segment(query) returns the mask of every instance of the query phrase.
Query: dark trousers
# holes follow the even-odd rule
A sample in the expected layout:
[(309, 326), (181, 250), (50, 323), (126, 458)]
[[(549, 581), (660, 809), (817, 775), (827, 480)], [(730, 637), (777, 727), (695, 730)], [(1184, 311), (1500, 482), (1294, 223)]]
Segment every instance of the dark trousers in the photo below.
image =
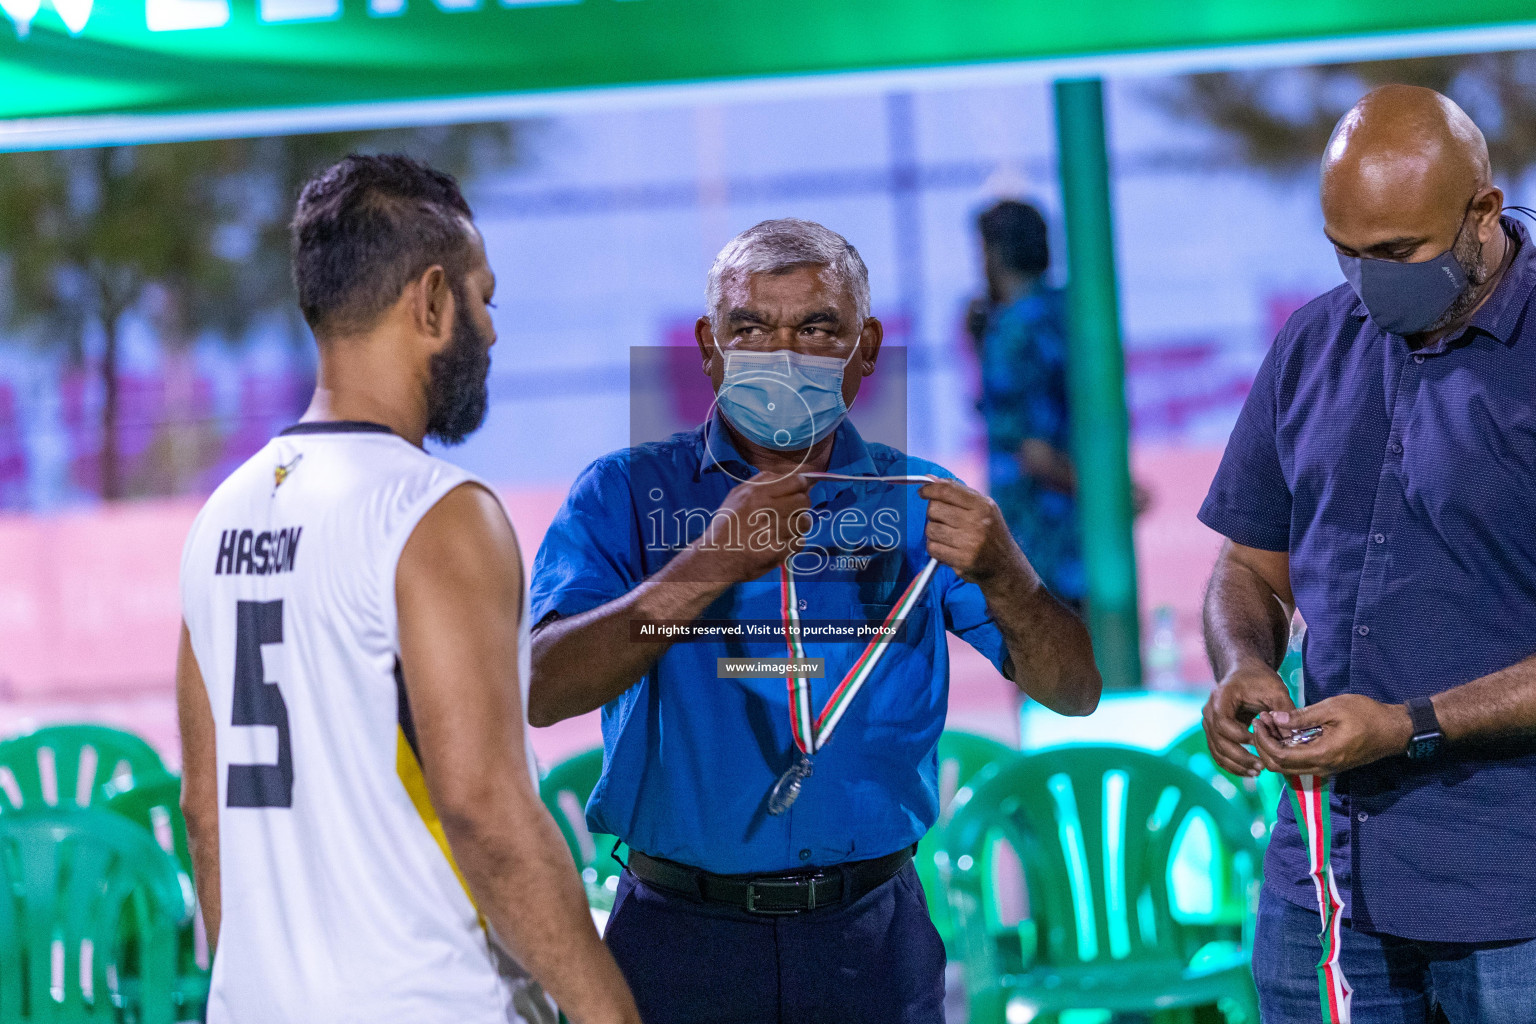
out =
[[(1455, 1024), (1531, 1024), (1536, 1021), (1536, 940), (1476, 944), (1417, 941), (1343, 928), (1340, 966), (1353, 991), (1351, 1006), (1353, 1024), (1423, 1024), (1443, 1019)], [(1261, 894), (1253, 961), (1263, 1024), (1316, 1024), (1322, 1017), (1316, 966), (1321, 955), (1319, 912), (1287, 901), (1265, 888)], [(1444, 1017), (1436, 1017), (1435, 1003)]]
[(795, 915), (763, 916), (717, 904), (707, 904), (646, 885), (626, 870), (622, 875), (604, 939), (631, 987), (645, 1024), (943, 1024), (945, 954), (913, 865), (909, 863), (894, 877), (854, 902)]

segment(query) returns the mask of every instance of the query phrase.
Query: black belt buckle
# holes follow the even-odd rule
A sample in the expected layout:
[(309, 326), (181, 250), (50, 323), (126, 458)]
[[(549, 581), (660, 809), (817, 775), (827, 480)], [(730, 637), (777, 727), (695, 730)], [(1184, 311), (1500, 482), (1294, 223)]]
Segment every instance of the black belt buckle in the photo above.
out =
[[(747, 884), (746, 910), (751, 913), (774, 916), (783, 915), (791, 915), (814, 909), (816, 905), (816, 883), (824, 876), (819, 875), (797, 878), (766, 878), (750, 880)], [(759, 896), (767, 892), (776, 891), (782, 892), (787, 890), (796, 891), (804, 890), (807, 894), (805, 905), (789, 907), (762, 907), (758, 905)]]

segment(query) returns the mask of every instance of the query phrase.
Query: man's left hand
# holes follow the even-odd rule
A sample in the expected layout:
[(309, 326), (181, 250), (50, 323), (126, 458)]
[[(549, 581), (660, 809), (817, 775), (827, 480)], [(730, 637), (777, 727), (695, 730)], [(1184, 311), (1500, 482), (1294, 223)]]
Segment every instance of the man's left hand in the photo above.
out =
[[(1360, 694), (1343, 694), (1294, 711), (1266, 712), (1257, 721), (1252, 735), (1260, 758), (1266, 768), (1287, 775), (1309, 774), (1329, 776), (1404, 752), (1412, 736), (1412, 724), (1405, 706), (1383, 704)], [(1315, 740), (1294, 746), (1285, 744), (1285, 737), (1294, 732), (1319, 726), (1322, 730)]]
[(965, 580), (979, 584), (988, 582), (1010, 567), (1027, 567), (1028, 563), (1012, 537), (995, 502), (987, 496), (957, 481), (941, 479), (925, 485), (917, 493), (928, 502), (926, 532), (927, 549), (930, 555), (951, 568)]

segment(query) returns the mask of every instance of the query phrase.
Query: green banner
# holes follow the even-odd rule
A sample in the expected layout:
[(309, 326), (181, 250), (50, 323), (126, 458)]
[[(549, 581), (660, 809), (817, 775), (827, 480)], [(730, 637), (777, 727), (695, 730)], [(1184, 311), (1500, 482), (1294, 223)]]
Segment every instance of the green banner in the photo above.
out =
[(1533, 12), (1529, 0), (1072, 0), (338, 0), (0, 0), (0, 119), (203, 114), (490, 96), (562, 90), (1138, 53), (1477, 29), (1496, 45), (1503, 25), (1522, 46)]

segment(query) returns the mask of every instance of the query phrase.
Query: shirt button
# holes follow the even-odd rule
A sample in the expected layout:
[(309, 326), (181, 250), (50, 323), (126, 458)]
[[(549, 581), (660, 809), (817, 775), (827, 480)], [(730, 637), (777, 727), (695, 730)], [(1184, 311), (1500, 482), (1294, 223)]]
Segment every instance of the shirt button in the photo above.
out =
[(1357, 633), (1361, 636), (1367, 636), (1370, 631), (1369, 627), (1365, 625), (1357, 626)]
[(803, 861), (809, 860), (811, 856), (811, 849), (803, 849), (799, 851), (799, 858)]
[(1383, 533), (1376, 533), (1373, 538), (1374, 542), (1378, 544), (1384, 543), (1385, 537)]
[(1402, 452), (1402, 445), (1396, 441), (1392, 441), (1389, 446), (1389, 449), (1392, 453), (1397, 454)]
[(1369, 817), (1369, 813), (1361, 811), (1357, 815), (1357, 820), (1362, 823), (1367, 821)]
[(1425, 357), (1419, 353), (1414, 356), (1414, 362), (1417, 364), (1421, 364), (1425, 361)]

